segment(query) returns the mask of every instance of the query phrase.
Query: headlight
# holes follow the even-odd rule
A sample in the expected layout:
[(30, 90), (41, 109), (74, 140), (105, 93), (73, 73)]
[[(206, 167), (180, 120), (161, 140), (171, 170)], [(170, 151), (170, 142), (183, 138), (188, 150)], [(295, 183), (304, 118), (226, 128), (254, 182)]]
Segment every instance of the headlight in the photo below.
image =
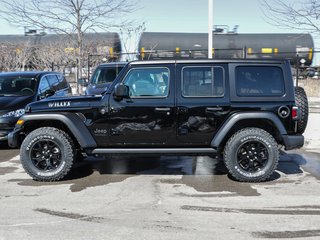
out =
[(7, 113), (1, 116), (4, 118), (13, 117), (18, 117), (22, 116), (25, 112), (25, 109), (17, 109), (19, 110), (12, 111)]

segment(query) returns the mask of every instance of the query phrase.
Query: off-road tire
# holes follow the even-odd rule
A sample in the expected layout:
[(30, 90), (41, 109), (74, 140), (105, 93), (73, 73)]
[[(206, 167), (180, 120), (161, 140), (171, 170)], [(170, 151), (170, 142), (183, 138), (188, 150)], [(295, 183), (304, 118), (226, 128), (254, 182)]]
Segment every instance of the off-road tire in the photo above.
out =
[(73, 150), (74, 159), (74, 163), (79, 163), (83, 162), (84, 158), (85, 158), (82, 153), (80, 149), (77, 149), (76, 144), (75, 146), (74, 142), (70, 136), (66, 132), (62, 131), (60, 131), (68, 140), (70, 143)]
[(63, 179), (68, 174), (74, 163), (74, 152), (72, 140), (66, 133), (56, 128), (50, 127), (43, 127), (35, 130), (28, 134), (21, 145), (20, 152), (20, 158), (22, 165), (25, 170), (34, 180), (41, 181), (57, 181)]
[(301, 133), (300, 134), (304, 133), (305, 130), (307, 126), (309, 109), (308, 106), (308, 101), (307, 96), (304, 89), (301, 87), (297, 87), (299, 86), (295, 87), (295, 99), (296, 105), (299, 109), (301, 114), (300, 119), (297, 124), (297, 133)]
[[(235, 133), (228, 141), (224, 149), (224, 161), (230, 175), (236, 180), (243, 182), (259, 182), (267, 180), (273, 173), (277, 167), (279, 159), (279, 152), (277, 143), (271, 134), (262, 129), (256, 128), (245, 128)], [(249, 169), (245, 169), (247, 165)]]

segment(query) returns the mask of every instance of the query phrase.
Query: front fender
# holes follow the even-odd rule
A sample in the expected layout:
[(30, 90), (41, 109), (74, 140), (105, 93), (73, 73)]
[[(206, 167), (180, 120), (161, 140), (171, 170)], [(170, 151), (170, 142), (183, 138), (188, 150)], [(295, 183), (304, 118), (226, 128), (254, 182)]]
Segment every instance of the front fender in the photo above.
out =
[(18, 133), (19, 132), (19, 128), (21, 128), (27, 123), (31, 123), (32, 125), (32, 121), (44, 121), (48, 120), (51, 121), (53, 120), (61, 122), (67, 127), (77, 140), (81, 147), (84, 148), (93, 148), (97, 147), (96, 141), (94, 139), (83, 121), (77, 114), (73, 113), (32, 113), (28, 114), (25, 114), (19, 119), (24, 121), (22, 126), (16, 125), (14, 132)]

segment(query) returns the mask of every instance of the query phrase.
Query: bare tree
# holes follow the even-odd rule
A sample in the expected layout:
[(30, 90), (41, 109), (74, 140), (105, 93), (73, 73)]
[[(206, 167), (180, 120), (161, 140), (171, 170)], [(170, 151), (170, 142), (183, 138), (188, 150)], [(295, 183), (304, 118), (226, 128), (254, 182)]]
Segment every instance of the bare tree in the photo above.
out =
[(67, 65), (74, 60), (75, 53), (75, 49), (71, 48), (72, 49), (65, 48), (65, 44), (62, 40), (57, 42), (49, 42), (45, 44), (38, 45), (35, 50), (34, 55), (35, 57), (34, 62), (37, 67), (35, 68), (39, 69), (50, 70), (52, 67), (55, 63), (54, 67), (56, 67), (60, 71), (64, 72)]
[(312, 33), (320, 34), (320, 4), (319, 0), (260, 0), (262, 7), (263, 12), (267, 21), (273, 25), (281, 27), (305, 31)]
[(133, 22), (125, 20), (126, 15), (136, 10), (136, 0), (54, 0), (0, 0), (2, 8), (0, 11), (0, 15), (5, 19), (12, 24), (20, 26), (30, 26), (48, 30), (52, 32), (67, 34), (69, 35), (76, 34), (76, 44), (78, 64), (78, 69), (82, 69), (82, 62), (84, 57), (83, 44), (83, 33), (97, 31), (99, 30), (110, 31), (111, 29), (127, 27)]
[(0, 71), (7, 71), (11, 70), (11, 65), (12, 67), (11, 61), (11, 57), (13, 53), (9, 47), (8, 45), (1, 45), (0, 50)]
[(18, 70), (23, 70), (23, 71), (29, 68), (30, 64), (33, 60), (33, 52), (34, 50), (32, 46), (28, 43), (16, 45), (7, 43), (8, 44), (4, 44), (0, 47), (1, 61), (1, 67), (0, 65), (1, 70), (7, 71)]

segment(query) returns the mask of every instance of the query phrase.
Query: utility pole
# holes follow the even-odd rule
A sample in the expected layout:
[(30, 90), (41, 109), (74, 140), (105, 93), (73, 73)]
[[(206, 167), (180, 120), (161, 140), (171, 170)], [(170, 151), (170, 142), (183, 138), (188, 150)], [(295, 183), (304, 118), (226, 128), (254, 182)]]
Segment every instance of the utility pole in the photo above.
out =
[(211, 59), (212, 59), (213, 53), (212, 48), (213, 50), (213, 28), (212, 30), (213, 22), (213, 0), (208, 0), (208, 58)]

